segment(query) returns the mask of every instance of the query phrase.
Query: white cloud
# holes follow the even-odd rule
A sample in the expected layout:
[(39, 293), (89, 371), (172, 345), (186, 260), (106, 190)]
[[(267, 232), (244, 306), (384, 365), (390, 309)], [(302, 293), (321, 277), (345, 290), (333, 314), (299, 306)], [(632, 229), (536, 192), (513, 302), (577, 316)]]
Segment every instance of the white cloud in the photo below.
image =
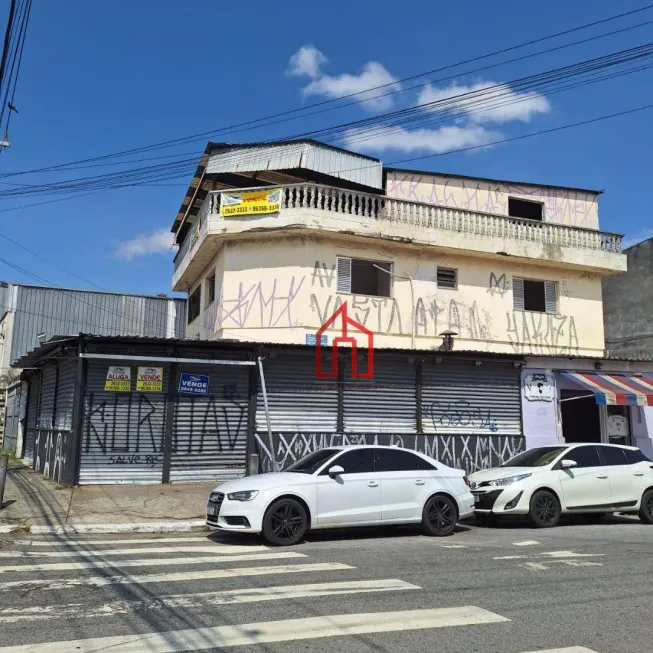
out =
[(307, 76), (314, 79), (320, 75), (320, 69), (328, 60), (318, 49), (311, 45), (303, 45), (290, 59), (287, 74), (294, 76)]
[[(418, 97), (418, 104), (437, 102), (441, 103), (430, 108), (434, 111), (440, 111), (444, 109), (464, 112), (469, 121), (477, 124), (488, 123), (502, 123), (519, 120), (525, 122), (529, 122), (532, 116), (549, 112), (552, 108), (549, 100), (544, 96), (534, 92), (519, 93), (512, 90), (510, 85), (489, 81), (466, 86), (454, 83), (447, 87), (437, 88), (429, 84), (422, 89)], [(445, 104), (441, 102), (462, 95), (466, 95), (458, 100), (451, 100)]]
[(408, 130), (401, 128), (387, 128), (350, 131), (345, 134), (345, 142), (348, 147), (361, 151), (368, 150), (376, 151), (395, 150), (408, 153), (415, 152), (424, 152), (436, 154), (466, 147), (483, 146), (502, 137), (501, 133), (489, 130), (477, 125), (468, 126), (444, 126), (437, 129), (422, 129)]
[[(323, 74), (321, 68), (329, 60), (320, 51), (310, 45), (305, 45), (291, 56), (287, 73), (294, 76), (306, 76), (312, 79), (302, 90), (304, 96), (320, 96), (332, 99), (357, 94), (354, 99), (362, 104), (364, 108), (375, 111), (390, 108), (393, 103), (393, 96), (384, 95), (390, 91), (400, 90), (401, 86), (396, 79), (380, 62), (370, 61), (363, 66), (358, 74), (345, 73), (335, 76)], [(374, 97), (379, 95), (385, 97)]]
[(622, 246), (624, 249), (630, 247), (643, 241), (648, 239), (653, 238), (653, 228), (648, 228), (639, 231), (630, 236), (626, 236), (623, 241)]
[(141, 234), (131, 239), (119, 243), (115, 250), (114, 255), (118, 258), (129, 261), (135, 258), (169, 251), (173, 242), (173, 235), (169, 230), (164, 228), (153, 232)]

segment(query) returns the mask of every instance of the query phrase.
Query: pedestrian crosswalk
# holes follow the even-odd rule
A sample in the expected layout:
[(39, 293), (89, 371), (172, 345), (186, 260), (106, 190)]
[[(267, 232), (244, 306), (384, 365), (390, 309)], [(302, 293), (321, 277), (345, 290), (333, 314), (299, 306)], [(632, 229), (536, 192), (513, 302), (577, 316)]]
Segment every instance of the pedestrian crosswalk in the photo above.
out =
[[(477, 605), (424, 605), (424, 600), (393, 602), (402, 608), (389, 611), (390, 603), (370, 603), (373, 596), (424, 597), (421, 586), (400, 578), (369, 578), (354, 566), (335, 560), (316, 560), (300, 550), (271, 549), (255, 541), (235, 544), (220, 543), (206, 536), (91, 539), (50, 538), (14, 540), (0, 551), (0, 653), (66, 653), (73, 651), (80, 653), (179, 653), (316, 639), (315, 650), (323, 648), (318, 642), (330, 638), (468, 627), (476, 628), (505, 627), (511, 618)], [(569, 647), (539, 653), (598, 653), (583, 647)], [(29, 624), (48, 624), (47, 628), (28, 628)], [(247, 612), (236, 608), (247, 604)]]

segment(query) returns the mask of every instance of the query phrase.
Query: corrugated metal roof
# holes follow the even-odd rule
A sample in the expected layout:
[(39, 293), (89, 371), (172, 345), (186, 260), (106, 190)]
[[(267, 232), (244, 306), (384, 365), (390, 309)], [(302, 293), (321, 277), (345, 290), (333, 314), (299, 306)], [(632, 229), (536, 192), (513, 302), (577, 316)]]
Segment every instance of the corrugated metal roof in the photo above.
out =
[(181, 339), (185, 336), (186, 320), (186, 300), (137, 295), (125, 295), (101, 292), (72, 290), (34, 286), (17, 285), (16, 315), (12, 330), (10, 360), (15, 361), (38, 344), (38, 335), (43, 333), (48, 340), (55, 334), (76, 335), (83, 331), (92, 331), (104, 335), (141, 336), (164, 337), (171, 335)]

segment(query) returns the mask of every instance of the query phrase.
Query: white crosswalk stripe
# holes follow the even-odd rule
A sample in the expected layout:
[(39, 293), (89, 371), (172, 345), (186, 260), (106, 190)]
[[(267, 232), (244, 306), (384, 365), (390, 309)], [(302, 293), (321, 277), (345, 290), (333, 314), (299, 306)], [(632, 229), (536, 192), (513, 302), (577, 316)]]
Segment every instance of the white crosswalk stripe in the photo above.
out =
[(12, 543), (18, 546), (37, 547), (55, 547), (59, 546), (72, 547), (90, 546), (97, 547), (109, 547), (117, 545), (132, 544), (157, 544), (170, 543), (185, 544), (193, 542), (205, 543), (212, 542), (215, 547), (230, 547), (230, 545), (209, 540), (205, 535), (201, 537), (168, 537), (158, 538), (154, 537), (150, 538), (122, 539), (79, 539), (59, 538), (47, 541), (17, 540)]
[(0, 622), (11, 623), (28, 620), (44, 620), (58, 618), (93, 618), (110, 617), (135, 611), (158, 610), (166, 608), (190, 608), (229, 604), (316, 597), (321, 596), (422, 589), (420, 587), (397, 579), (386, 580), (350, 581), (232, 590), (156, 597), (146, 601), (117, 601), (103, 604), (98, 607), (83, 608), (77, 603), (62, 605), (32, 606), (25, 608), (8, 608), (0, 609)]
[(543, 650), (539, 649), (536, 651), (526, 652), (529, 653), (597, 653), (597, 652), (587, 648), (580, 646), (574, 646), (572, 647), (551, 649)]
[(165, 546), (167, 547), (102, 549), (66, 551), (44, 551), (32, 552), (10, 551), (0, 551), (0, 558), (5, 557), (61, 558), (70, 557), (90, 557), (125, 556), (137, 554), (180, 553), (206, 553), (210, 551), (223, 555), (253, 553), (268, 551), (269, 547), (261, 546), (239, 546), (225, 547), (207, 546), (175, 547)]
[[(109, 651), (113, 653), (174, 653), (259, 644), (387, 632), (392, 632), (505, 622), (509, 619), (475, 606), (339, 615), (264, 622), (143, 634), (106, 637), (39, 644), (38, 653), (68, 653), (73, 650), (82, 653), (97, 653)], [(34, 645), (0, 647), (0, 653), (34, 653)]]

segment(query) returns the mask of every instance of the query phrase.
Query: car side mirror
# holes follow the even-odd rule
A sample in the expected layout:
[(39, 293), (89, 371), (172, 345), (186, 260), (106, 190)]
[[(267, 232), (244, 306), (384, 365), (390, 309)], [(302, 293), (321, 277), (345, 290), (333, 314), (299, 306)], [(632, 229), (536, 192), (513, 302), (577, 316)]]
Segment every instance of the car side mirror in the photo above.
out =
[(334, 478), (339, 475), (343, 473), (344, 473), (344, 468), (339, 465), (335, 465), (328, 469), (328, 475), (332, 478)]
[(577, 466), (577, 462), (573, 460), (569, 459), (566, 459), (561, 461), (561, 468), (564, 469), (568, 469), (573, 468)]

